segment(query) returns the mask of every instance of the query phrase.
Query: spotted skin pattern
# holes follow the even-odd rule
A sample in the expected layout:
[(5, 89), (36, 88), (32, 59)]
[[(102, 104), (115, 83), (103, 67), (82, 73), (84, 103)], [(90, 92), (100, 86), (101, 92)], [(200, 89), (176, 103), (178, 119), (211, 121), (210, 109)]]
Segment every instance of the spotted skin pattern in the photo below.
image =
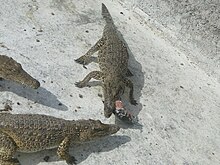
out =
[(110, 124), (104, 124), (97, 120), (66, 120), (50, 116), (35, 114), (20, 114), (0, 113), (0, 165), (19, 165), (18, 160), (13, 157), (16, 151), (28, 153), (35, 152), (47, 149), (57, 148), (57, 154), (59, 158), (65, 160), (68, 165), (75, 164), (76, 159), (69, 154), (69, 148), (71, 143), (82, 143), (87, 141), (99, 139), (99, 138), (116, 133), (119, 129), (118, 125)]
[(120, 99), (121, 96), (124, 92), (126, 86), (130, 89), (129, 96), (129, 100), (131, 104), (136, 105), (137, 103), (133, 96), (133, 84), (127, 77), (131, 76), (133, 75), (128, 68), (128, 61), (129, 57), (126, 45), (119, 36), (116, 28), (114, 24), (111, 16), (108, 10), (104, 4), (102, 4), (102, 15), (106, 22), (103, 32), (102, 38), (97, 41), (95, 45), (91, 48), (89, 50), (86, 54), (75, 60), (78, 63), (85, 65), (89, 63), (91, 55), (98, 51), (98, 63), (101, 71), (93, 71), (88, 74), (83, 80), (76, 83), (76, 86), (80, 88), (85, 87), (89, 81), (93, 78), (97, 80), (102, 80), (102, 85), (104, 97), (104, 114), (107, 118), (111, 116), (115, 109), (115, 101)]
[(13, 81), (23, 85), (28, 86), (32, 88), (37, 89), (40, 85), (39, 81), (38, 81), (32, 77), (24, 70), (23, 69), (20, 63), (16, 62), (13, 58), (3, 55), (0, 55), (0, 79), (4, 79)]

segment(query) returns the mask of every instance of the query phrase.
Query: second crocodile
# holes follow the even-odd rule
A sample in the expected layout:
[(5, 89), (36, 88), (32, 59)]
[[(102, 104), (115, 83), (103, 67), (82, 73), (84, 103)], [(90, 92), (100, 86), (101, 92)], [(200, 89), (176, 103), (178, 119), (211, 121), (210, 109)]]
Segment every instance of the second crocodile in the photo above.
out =
[(88, 74), (82, 81), (76, 83), (76, 87), (85, 87), (89, 81), (93, 78), (98, 80), (102, 80), (102, 84), (104, 97), (104, 113), (105, 117), (110, 117), (115, 110), (115, 101), (120, 99), (121, 96), (124, 92), (126, 86), (130, 89), (129, 95), (129, 99), (131, 104), (135, 105), (137, 104), (133, 96), (133, 83), (126, 76), (132, 76), (132, 74), (128, 68), (128, 61), (129, 57), (127, 48), (124, 42), (119, 36), (116, 28), (114, 24), (111, 16), (108, 10), (104, 4), (102, 4), (102, 15), (106, 22), (103, 32), (102, 38), (98, 40), (94, 46), (84, 55), (77, 59), (75, 61), (81, 64), (86, 65), (89, 63), (90, 57), (93, 54), (98, 51), (98, 60), (99, 66), (101, 71), (93, 71)]
[(66, 161), (68, 165), (75, 164), (75, 158), (69, 154), (69, 147), (71, 143), (80, 143), (92, 140), (95, 140), (102, 137), (116, 133), (119, 129), (118, 125), (112, 124), (104, 124), (97, 120), (66, 120), (57, 118), (50, 116), (35, 114), (20, 114), (0, 113), (0, 165), (19, 165), (18, 159), (13, 158), (16, 151), (24, 152), (29, 153), (58, 147), (57, 151), (58, 157)]
[(35, 79), (31, 76), (24, 70), (23, 69), (20, 63), (16, 62), (13, 58), (3, 55), (0, 55), (0, 78), (2, 78), (8, 80), (14, 81), (20, 84), (28, 86), (35, 89), (39, 87), (40, 85), (40, 83)]

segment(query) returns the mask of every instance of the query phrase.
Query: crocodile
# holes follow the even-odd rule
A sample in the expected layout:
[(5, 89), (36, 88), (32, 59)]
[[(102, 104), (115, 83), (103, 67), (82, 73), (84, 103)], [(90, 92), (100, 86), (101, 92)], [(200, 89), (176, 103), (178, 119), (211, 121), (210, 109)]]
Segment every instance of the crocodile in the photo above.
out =
[(95, 140), (102, 137), (116, 133), (119, 129), (119, 126), (112, 124), (105, 124), (98, 120), (66, 120), (45, 115), (35, 114), (13, 114), (3, 112), (5, 113), (0, 113), (0, 165), (19, 165), (19, 160), (13, 157), (16, 151), (28, 153), (35, 152), (47, 149), (57, 148), (57, 154), (60, 159), (65, 160), (67, 164), (71, 165), (76, 163), (76, 159), (68, 153), (69, 148), (71, 143), (81, 143), (92, 140)]
[(75, 60), (78, 63), (85, 65), (89, 64), (91, 55), (98, 51), (98, 63), (101, 71), (93, 71), (88, 74), (83, 80), (75, 83), (76, 86), (81, 88), (86, 86), (89, 81), (93, 78), (97, 80), (101, 80), (104, 98), (104, 114), (108, 119), (115, 110), (115, 101), (120, 100), (121, 95), (123, 95), (126, 86), (130, 89), (129, 94), (129, 100), (131, 104), (136, 105), (137, 103), (133, 96), (133, 84), (127, 77), (131, 76), (133, 75), (128, 68), (128, 61), (129, 57), (128, 50), (124, 42), (119, 35), (115, 25), (109, 12), (106, 6), (102, 3), (102, 15), (106, 23), (104, 28), (102, 37), (96, 42), (94, 46), (90, 48), (86, 54), (82, 56)]
[(23, 85), (28, 86), (32, 88), (37, 89), (40, 85), (40, 84), (37, 80), (32, 77), (24, 70), (23, 69), (20, 63), (16, 62), (13, 58), (3, 55), (0, 55), (0, 79), (4, 79), (13, 81)]

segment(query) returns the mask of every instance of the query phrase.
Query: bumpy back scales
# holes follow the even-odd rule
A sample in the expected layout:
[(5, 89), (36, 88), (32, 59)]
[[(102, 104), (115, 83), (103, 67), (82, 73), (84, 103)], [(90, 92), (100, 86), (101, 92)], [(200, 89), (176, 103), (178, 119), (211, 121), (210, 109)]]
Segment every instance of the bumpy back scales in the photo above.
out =
[[(70, 131), (69, 132), (68, 123), (71, 121), (66, 121), (61, 119), (50, 116), (43, 115), (21, 114), (14, 115), (14, 114), (5, 113), (1, 113), (0, 116), (0, 131), (1, 131), (11, 137), (14, 141), (19, 150), (23, 152), (30, 152), (39, 151), (45, 149), (57, 147), (59, 144)], [(71, 126), (69, 123), (69, 127)]]
[(127, 49), (124, 43), (119, 36), (111, 16), (108, 10), (104, 4), (102, 4), (102, 15), (106, 22), (106, 24), (103, 31), (103, 35), (102, 37), (103, 43), (98, 53), (98, 60), (101, 71), (106, 75), (112, 74), (115, 75), (119, 75), (121, 76), (126, 74), (128, 65), (128, 54)]

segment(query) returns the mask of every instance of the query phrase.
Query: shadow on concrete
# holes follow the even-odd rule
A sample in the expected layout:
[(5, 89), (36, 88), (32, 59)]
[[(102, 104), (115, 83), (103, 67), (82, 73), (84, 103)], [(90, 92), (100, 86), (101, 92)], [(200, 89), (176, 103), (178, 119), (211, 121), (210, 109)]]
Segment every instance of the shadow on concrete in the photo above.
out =
[[(127, 136), (119, 136), (115, 135), (117, 136), (109, 136), (98, 140), (81, 144), (75, 144), (71, 145), (70, 150), (70, 155), (74, 156), (75, 157), (77, 161), (76, 162), (77, 164), (87, 159), (91, 153), (95, 153), (106, 152), (110, 151), (132, 140), (131, 139), (131, 138)], [(41, 162), (54, 162), (61, 161), (56, 154), (57, 149), (53, 149), (51, 150), (47, 150), (35, 153), (20, 153), (16, 154), (16, 158), (17, 156), (20, 161), (23, 165), (30, 165), (28, 164), (36, 165), (40, 163)]]
[(77, 163), (79, 163), (86, 159), (91, 153), (107, 152), (119, 147), (120, 146), (132, 140), (131, 139), (129, 136), (108, 136), (108, 137), (100, 139), (101, 140), (90, 142), (92, 143), (85, 143), (81, 145), (75, 146), (73, 152), (70, 152), (74, 154), (76, 159), (77, 159)]
[(34, 102), (37, 103), (56, 109), (64, 111), (68, 110), (67, 106), (63, 104), (58, 100), (56, 96), (44, 88), (42, 87), (37, 88), (39, 89), (33, 89), (29, 87), (23, 86), (19, 84), (6, 80), (2, 80), (4, 81), (0, 81), (0, 91), (5, 91), (12, 92), (18, 95)]
[(143, 131), (143, 125), (139, 123), (138, 122), (138, 117), (136, 116), (134, 116), (134, 119), (130, 122), (128, 122), (121, 120), (117, 117), (115, 117), (115, 124), (117, 124), (120, 128), (127, 129), (137, 129), (141, 131)]

